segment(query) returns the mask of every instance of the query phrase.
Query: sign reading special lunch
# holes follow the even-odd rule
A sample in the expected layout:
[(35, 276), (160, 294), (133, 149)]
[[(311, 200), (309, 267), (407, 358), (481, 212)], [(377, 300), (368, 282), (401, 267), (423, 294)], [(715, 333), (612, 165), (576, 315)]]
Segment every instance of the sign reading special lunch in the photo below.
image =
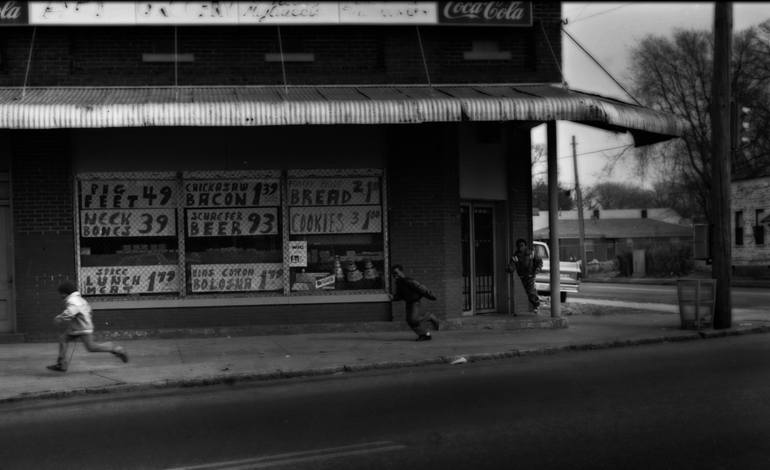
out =
[(330, 234), (353, 233), (378, 233), (382, 231), (382, 209), (378, 206), (336, 206), (332, 207), (290, 207), (290, 234)]
[(176, 232), (175, 210), (171, 208), (166, 209), (118, 209), (84, 210), (80, 211), (80, 224), (81, 236), (85, 238), (110, 237), (139, 237), (162, 236), (174, 236)]
[(193, 292), (197, 293), (212, 292), (267, 291), (275, 291), (283, 288), (283, 263), (256, 263), (254, 264), (218, 264), (190, 265), (190, 280)]
[(187, 236), (192, 237), (273, 235), (278, 234), (279, 229), (278, 222), (278, 207), (268, 207), (267, 208), (221, 209), (187, 209)]
[(186, 207), (247, 207), (270, 206), (280, 206), (280, 199), (279, 180), (272, 178), (267, 179), (245, 180), (190, 180), (184, 183), (184, 202)]
[(154, 293), (177, 292), (179, 287), (178, 282), (178, 267), (174, 265), (151, 265), (146, 266), (116, 266), (80, 267), (80, 291), (85, 295), (116, 295)]
[(288, 200), (290, 206), (328, 206), (349, 205), (380, 204), (381, 198), (381, 185), (378, 177), (359, 177), (355, 178), (312, 178), (290, 179), (288, 183)]

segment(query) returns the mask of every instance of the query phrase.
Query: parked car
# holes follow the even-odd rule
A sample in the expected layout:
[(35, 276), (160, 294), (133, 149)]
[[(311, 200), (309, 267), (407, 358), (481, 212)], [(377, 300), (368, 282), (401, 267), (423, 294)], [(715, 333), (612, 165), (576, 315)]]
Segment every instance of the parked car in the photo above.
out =
[[(580, 265), (578, 262), (566, 261), (560, 261), (560, 301), (565, 303), (568, 293), (575, 293), (579, 292), (581, 273)], [(532, 243), (534, 251), (543, 261), (543, 267), (541, 271), (536, 274), (535, 283), (538, 294), (545, 295), (550, 295), (550, 262), (549, 264), (550, 253), (549, 246), (545, 243), (536, 241)]]

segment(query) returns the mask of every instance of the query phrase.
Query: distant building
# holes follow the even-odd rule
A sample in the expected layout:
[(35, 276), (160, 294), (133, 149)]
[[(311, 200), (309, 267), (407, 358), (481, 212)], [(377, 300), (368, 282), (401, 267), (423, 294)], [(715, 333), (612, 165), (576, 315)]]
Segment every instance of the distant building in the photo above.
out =
[(732, 226), (733, 241), (732, 252), (733, 265), (740, 271), (748, 267), (763, 267), (770, 271), (770, 244), (767, 239), (767, 233), (770, 228), (770, 168), (766, 171), (747, 178), (745, 172), (736, 172), (736, 176), (733, 180), (731, 186)]
[[(593, 260), (604, 261), (614, 259), (618, 254), (636, 249), (645, 249), (661, 244), (671, 244), (680, 245), (692, 243), (692, 226), (668, 222), (653, 217), (660, 217), (669, 220), (682, 220), (675, 211), (668, 209), (634, 209), (632, 210), (605, 210), (596, 214), (590, 213), (584, 214), (584, 230), (586, 258), (588, 262)], [(558, 224), (560, 251), (560, 259), (580, 259), (579, 240), (579, 222), (575, 211), (564, 211), (574, 214), (574, 218), (560, 218)], [(534, 230), (533, 239), (547, 241), (550, 236), (546, 212), (546, 225)], [(532, 226), (537, 226), (535, 221)]]

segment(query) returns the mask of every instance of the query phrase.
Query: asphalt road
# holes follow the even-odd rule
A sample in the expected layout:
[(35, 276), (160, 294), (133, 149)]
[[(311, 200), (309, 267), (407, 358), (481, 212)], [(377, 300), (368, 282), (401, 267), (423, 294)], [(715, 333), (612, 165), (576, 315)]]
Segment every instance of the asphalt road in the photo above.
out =
[[(677, 290), (676, 285), (660, 285), (613, 283), (601, 283), (583, 282), (580, 286), (580, 292), (576, 294), (569, 294), (569, 298), (612, 300), (637, 303), (656, 303), (678, 305)], [(730, 291), (733, 308), (765, 308), (770, 306), (770, 289), (764, 288), (734, 288)]]
[(258, 384), (179, 389), (158, 393), (92, 395), (83, 398), (24, 403), (0, 408), (0, 469), (44, 469), (285, 468), (298, 469), (582, 469), (666, 469), (770, 469), (770, 336), (760, 334), (699, 341), (516, 358), (510, 360), (406, 369), (384, 373), (342, 375), (336, 378), (276, 381)]

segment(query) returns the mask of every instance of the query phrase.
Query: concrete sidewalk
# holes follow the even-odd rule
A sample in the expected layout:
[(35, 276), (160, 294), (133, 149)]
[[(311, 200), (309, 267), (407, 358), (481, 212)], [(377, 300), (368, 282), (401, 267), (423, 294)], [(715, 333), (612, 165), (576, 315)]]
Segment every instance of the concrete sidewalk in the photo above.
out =
[(565, 317), (568, 328), (520, 328), (521, 316), (481, 316), (468, 325), (450, 326), (433, 334), (434, 340), (427, 342), (415, 342), (413, 333), (408, 330), (366, 331), (227, 337), (120, 340), (130, 355), (130, 363), (124, 364), (110, 354), (88, 354), (79, 343), (68, 372), (63, 374), (47, 370), (45, 366), (55, 362), (57, 345), (53, 343), (30, 343), (0, 344), (0, 403), (84, 394), (172, 387), (345, 373), (357, 371), (459, 362), (498, 359), (561, 351), (615, 347), (671, 341), (697, 340), (739, 334), (770, 332), (770, 309), (733, 310), (733, 328), (725, 330), (680, 330), (678, 314), (665, 311), (604, 307), (603, 314), (579, 314)]

